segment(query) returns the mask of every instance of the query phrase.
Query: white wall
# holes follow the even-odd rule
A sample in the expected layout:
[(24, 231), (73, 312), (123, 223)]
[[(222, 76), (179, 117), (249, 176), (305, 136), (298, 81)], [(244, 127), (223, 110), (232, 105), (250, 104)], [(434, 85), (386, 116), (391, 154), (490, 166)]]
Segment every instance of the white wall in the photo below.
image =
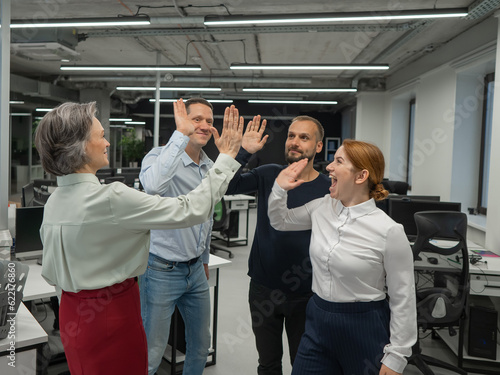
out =
[[(492, 43), (491, 30), (495, 27), (494, 33), (498, 35), (498, 23), (496, 19), (489, 19), (464, 33), (441, 49), (393, 75), (388, 82), (388, 91), (384, 93), (359, 93), (358, 98), (356, 129), (356, 139), (371, 141), (381, 148), (386, 158), (386, 175), (392, 179), (404, 180), (402, 157), (406, 158), (407, 133), (409, 99), (416, 98), (414, 155), (411, 165), (413, 175), (412, 194), (421, 195), (440, 195), (442, 201), (461, 201), (463, 212), (476, 205), (482, 113), (482, 76), (494, 70), (500, 72), (500, 54), (498, 46), (499, 37)], [(489, 191), (488, 214), (483, 225), (486, 229), (482, 236), (475, 233), (475, 241), (500, 254), (500, 195), (496, 194), (496, 187), (500, 186), (500, 94), (500, 79), (496, 79), (495, 88), (496, 93), (493, 114), (493, 133)], [(423, 69), (419, 63), (429, 69)]]
[(500, 255), (500, 196), (498, 193), (498, 188), (500, 185), (500, 168), (499, 164), (500, 156), (500, 47), (498, 41), (500, 41), (500, 27), (497, 31), (496, 69), (496, 77), (494, 89), (495, 93), (494, 97), (493, 114), (492, 122), (493, 126), (492, 131), (492, 147), (490, 159), (488, 209), (486, 228), (486, 248), (490, 249)]
[(423, 195), (440, 195), (442, 200), (449, 200), (451, 189), (451, 172), (453, 145), (453, 125), (454, 121), (453, 112), (455, 106), (456, 74), (451, 68), (443, 68), (421, 78), (416, 90), (415, 127), (413, 157), (410, 166), (413, 178), (412, 194)]
[(379, 92), (360, 93), (357, 97), (356, 126), (355, 132), (356, 139), (372, 143), (376, 145), (381, 149), (385, 156), (390, 151), (390, 125), (389, 116), (387, 112), (388, 103), (386, 94)]

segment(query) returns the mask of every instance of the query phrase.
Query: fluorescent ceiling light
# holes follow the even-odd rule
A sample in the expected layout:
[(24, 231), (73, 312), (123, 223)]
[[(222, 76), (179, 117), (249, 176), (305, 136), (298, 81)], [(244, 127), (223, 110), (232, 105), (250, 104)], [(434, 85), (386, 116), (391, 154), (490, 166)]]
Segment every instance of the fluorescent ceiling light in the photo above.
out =
[(31, 116), (31, 113), (11, 113), (11, 116)]
[(189, 65), (167, 66), (97, 66), (61, 66), (59, 70), (70, 71), (201, 71), (201, 67), (196, 65)]
[(353, 88), (243, 88), (242, 91), (247, 92), (357, 92), (357, 89)]
[(67, 19), (50, 19), (40, 22), (30, 22), (30, 20), (13, 20), (9, 28), (45, 28), (56, 27), (54, 28), (63, 27), (89, 27), (112, 26), (124, 26), (145, 25), (149, 25), (150, 23), (149, 17), (140, 16), (123, 16), (125, 17), (107, 18), (89, 18)]
[(237, 26), (242, 25), (263, 24), (308, 23), (327, 23), (357, 21), (390, 20), (422, 19), (437, 18), (463, 17), (467, 16), (468, 12), (467, 8), (459, 8), (455, 9), (441, 9), (419, 10), (385, 11), (360, 12), (306, 14), (294, 14), (251, 16), (230, 16), (216, 17), (218, 16), (205, 17), (204, 25), (209, 26), (234, 25)]
[(248, 100), (248, 103), (257, 104), (337, 104), (337, 102), (335, 101), (318, 101), (296, 100)]
[(10, 103), (8, 104), (15, 104), (13, 105), (18, 104), (23, 104), (26, 102), (22, 101), (13, 100), (8, 102)]
[(109, 121), (132, 121), (132, 119), (130, 118), (110, 118)]
[(230, 69), (233, 70), (386, 70), (390, 67), (386, 64), (309, 64), (262, 64), (231, 64)]
[(42, 112), (48, 112), (52, 110), (54, 108), (36, 108), (35, 111)]
[[(209, 102), (214, 103), (233, 103), (233, 100), (225, 99), (205, 99)], [(162, 103), (172, 103), (177, 101), (177, 99), (160, 99), (159, 102)], [(150, 102), (156, 102), (156, 99), (149, 99)], [(186, 99), (182, 100), (185, 102), (188, 100)]]
[[(160, 91), (221, 91), (221, 88), (199, 87), (160, 87)], [(128, 86), (121, 86), (116, 88), (116, 90), (135, 91), (155, 91), (157, 87), (147, 87), (135, 86), (137, 87), (132, 86), (126, 87)]]
[(147, 122), (139, 121), (127, 121), (129, 122), (125, 122), (125, 124), (134, 125), (145, 125), (146, 123)]

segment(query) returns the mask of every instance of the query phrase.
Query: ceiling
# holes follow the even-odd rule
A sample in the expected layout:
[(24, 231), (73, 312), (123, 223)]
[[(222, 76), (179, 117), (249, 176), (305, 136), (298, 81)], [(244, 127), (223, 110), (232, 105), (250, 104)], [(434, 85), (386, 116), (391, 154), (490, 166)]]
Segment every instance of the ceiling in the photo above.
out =
[[(201, 72), (177, 72), (161, 74), (162, 86), (187, 87), (222, 87), (222, 92), (201, 95), (205, 97), (239, 99), (289, 98), (299, 100), (336, 100), (339, 104), (325, 108), (333, 112), (354, 104), (356, 93), (274, 93), (242, 92), (243, 87), (283, 87), (310, 88), (335, 87), (356, 88), (360, 91), (383, 90), (388, 77), (409, 64), (438, 49), (466, 30), (490, 17), (500, 4), (499, 0), (476, 1), (466, 0), (425, 0), (421, 1), (391, 0), (306, 1), (300, 0), (227, 0), (172, 0), (168, 1), (94, 0), (16, 0), (11, 3), (12, 20), (35, 20), (130, 16), (144, 13), (151, 18), (152, 25), (72, 29), (12, 29), (11, 74), (12, 99), (23, 99), (26, 107), (43, 104), (48, 105), (77, 97), (79, 89), (94, 88), (108, 90), (113, 99), (115, 111), (153, 97), (154, 91), (117, 91), (116, 86), (155, 86), (156, 73), (93, 72), (89, 73), (60, 71), (60, 65), (156, 65), (159, 58), (160, 65), (201, 65)], [(202, 18), (206, 16), (261, 15), (389, 11), (395, 14), (403, 9), (469, 8), (469, 16), (458, 19), (383, 21), (366, 21), (354, 23), (248, 26), (205, 26)], [(358, 64), (389, 63), (390, 69), (386, 71), (270, 71), (260, 70), (236, 71), (228, 69), (232, 63)], [(187, 97), (201, 94), (194, 90), (180, 90), (171, 92), (162, 92), (162, 96)], [(36, 81), (41, 81), (36, 89), (28, 89)], [(62, 57), (70, 61), (61, 63)]]

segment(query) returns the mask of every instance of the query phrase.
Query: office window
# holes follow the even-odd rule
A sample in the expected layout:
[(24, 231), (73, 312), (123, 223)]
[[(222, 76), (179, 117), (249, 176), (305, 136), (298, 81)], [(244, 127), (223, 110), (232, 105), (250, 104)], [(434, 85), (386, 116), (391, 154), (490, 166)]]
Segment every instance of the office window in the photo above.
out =
[(409, 185), (409, 190), (411, 190), (412, 181), (413, 149), (414, 138), (415, 118), (415, 105), (416, 103), (415, 99), (412, 99), (409, 104), (409, 117), (408, 140), (408, 148), (406, 168), (406, 181)]
[(485, 76), (483, 112), (482, 123), (481, 151), (480, 160), (479, 189), (478, 190), (479, 194), (478, 199), (478, 209), (479, 213), (486, 215), (488, 202), (488, 193), (489, 175), (490, 163), (491, 143), (492, 121), (493, 102), (494, 90), (494, 73), (491, 73)]

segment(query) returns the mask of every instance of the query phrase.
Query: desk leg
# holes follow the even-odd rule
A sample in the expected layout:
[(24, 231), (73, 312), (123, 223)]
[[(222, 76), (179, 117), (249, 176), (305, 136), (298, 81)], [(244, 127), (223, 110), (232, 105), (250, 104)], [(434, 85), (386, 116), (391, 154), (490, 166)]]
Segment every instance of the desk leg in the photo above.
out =
[(172, 346), (171, 357), (171, 368), (170, 373), (172, 374), (176, 374), (176, 364), (177, 366), (176, 360), (177, 338), (177, 334), (178, 334), (177, 330), (178, 320), (178, 312), (175, 308), (172, 319), (173, 318)]
[(216, 282), (214, 288), (214, 303), (213, 314), (212, 345), (213, 351), (212, 355), (212, 359), (208, 365), (215, 365), (216, 363), (217, 345), (217, 335), (218, 313), (218, 298), (219, 276), (219, 268), (217, 268), (216, 271)]

